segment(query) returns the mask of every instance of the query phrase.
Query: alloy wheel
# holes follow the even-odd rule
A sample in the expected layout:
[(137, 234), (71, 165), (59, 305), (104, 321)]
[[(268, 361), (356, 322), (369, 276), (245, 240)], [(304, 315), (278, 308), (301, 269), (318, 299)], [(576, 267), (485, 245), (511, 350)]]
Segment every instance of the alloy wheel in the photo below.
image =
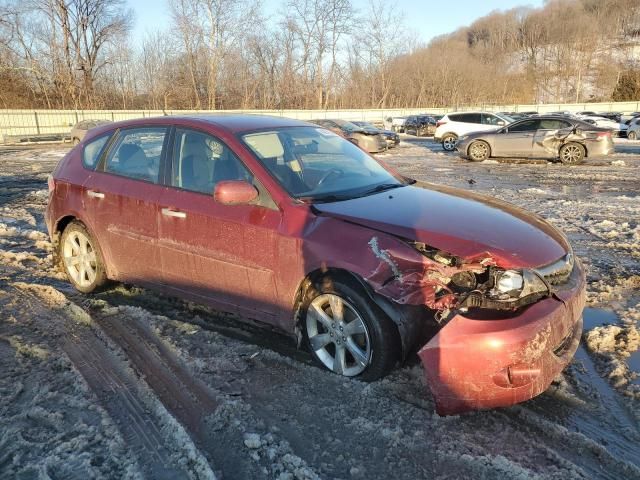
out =
[(475, 141), (469, 148), (469, 153), (470, 157), (474, 160), (486, 160), (489, 156), (489, 151), (487, 143)]
[(98, 267), (96, 252), (89, 238), (81, 232), (77, 231), (72, 231), (66, 238), (63, 247), (63, 262), (68, 273), (75, 283), (81, 287), (87, 287), (94, 283), (96, 279)]
[(444, 138), (442, 143), (445, 150), (450, 151), (454, 150), (457, 141), (455, 137), (450, 135)]
[(568, 145), (563, 148), (562, 154), (562, 162), (568, 164), (572, 164), (576, 163), (580, 161), (582, 157), (582, 151), (580, 147), (576, 145)]
[(355, 376), (363, 372), (371, 361), (371, 343), (367, 327), (363, 319), (353, 306), (341, 297), (334, 294), (321, 294), (312, 301), (307, 310), (306, 319), (306, 326), (309, 343), (315, 354), (325, 367), (340, 375), (349, 376)]

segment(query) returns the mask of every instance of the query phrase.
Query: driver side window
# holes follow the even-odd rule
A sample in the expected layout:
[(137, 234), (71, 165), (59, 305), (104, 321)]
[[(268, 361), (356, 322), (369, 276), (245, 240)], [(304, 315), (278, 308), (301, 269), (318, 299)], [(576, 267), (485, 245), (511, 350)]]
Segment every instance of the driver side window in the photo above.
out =
[(242, 180), (252, 183), (254, 178), (233, 152), (222, 142), (210, 135), (189, 129), (176, 129), (172, 163), (171, 182), (172, 186), (195, 192), (203, 193), (211, 195), (214, 190), (216, 183), (226, 180)]
[(510, 125), (508, 129), (508, 133), (519, 132), (533, 131), (538, 130), (539, 120), (528, 120), (514, 125)]

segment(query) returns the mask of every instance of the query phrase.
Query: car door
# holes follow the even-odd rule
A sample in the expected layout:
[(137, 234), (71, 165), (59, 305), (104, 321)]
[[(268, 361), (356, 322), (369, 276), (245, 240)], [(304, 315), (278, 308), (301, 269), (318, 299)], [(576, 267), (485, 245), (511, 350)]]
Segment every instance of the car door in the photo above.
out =
[(573, 126), (570, 122), (560, 119), (540, 119), (538, 127), (535, 133), (533, 147), (533, 156), (541, 158), (557, 158), (559, 154), (559, 149), (562, 143), (562, 139), (571, 133)]
[[(260, 312), (260, 318), (278, 311), (275, 276), (278, 239), (277, 229), (281, 221), (281, 213), (264, 189), (230, 148), (218, 138), (203, 132), (186, 128), (176, 128), (173, 143), (170, 174), (162, 195), (158, 219), (160, 256), (165, 284), (178, 293), (197, 297), (225, 310), (246, 314)], [(257, 202), (247, 205), (226, 205), (215, 202), (213, 194), (216, 184), (225, 180), (243, 180), (253, 183), (260, 193)]]
[(159, 184), (160, 168), (168, 130), (167, 126), (150, 126), (121, 129), (97, 168), (84, 184), (86, 211), (95, 233), (109, 260), (109, 265), (117, 279), (131, 282), (158, 284), (161, 280), (160, 258), (157, 249), (157, 204), (163, 186)]
[(528, 157), (533, 155), (533, 147), (534, 137), (540, 121), (536, 119), (529, 119), (514, 123), (504, 128), (500, 132), (496, 134), (492, 152), (494, 156), (521, 156)]
[(451, 130), (459, 136), (472, 132), (485, 130), (484, 126), (481, 123), (481, 113), (465, 113), (463, 114), (450, 115), (449, 117), (454, 123)]

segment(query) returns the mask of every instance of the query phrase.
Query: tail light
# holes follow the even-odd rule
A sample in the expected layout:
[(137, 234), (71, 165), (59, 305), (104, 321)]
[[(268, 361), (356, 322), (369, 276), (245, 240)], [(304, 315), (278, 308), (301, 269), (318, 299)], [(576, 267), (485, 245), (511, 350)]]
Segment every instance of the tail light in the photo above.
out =
[(597, 139), (611, 138), (612, 136), (611, 132), (598, 132), (596, 136)]
[(440, 120), (436, 122), (436, 127), (440, 127), (440, 126), (445, 124), (448, 122)]
[(47, 180), (48, 188), (49, 192), (53, 192), (55, 188), (55, 181), (52, 175), (48, 175)]

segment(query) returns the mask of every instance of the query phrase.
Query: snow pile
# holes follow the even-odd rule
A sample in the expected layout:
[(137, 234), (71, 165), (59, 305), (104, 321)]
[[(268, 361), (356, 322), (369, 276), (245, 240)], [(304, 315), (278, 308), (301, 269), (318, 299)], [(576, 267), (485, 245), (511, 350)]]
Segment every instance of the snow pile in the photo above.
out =
[(640, 347), (640, 332), (635, 324), (626, 325), (608, 325), (594, 328), (585, 334), (585, 341), (588, 348), (593, 352), (601, 356), (606, 369), (606, 376), (614, 386), (630, 396), (640, 399), (640, 390), (631, 382), (638, 377), (638, 372), (633, 372), (629, 367), (627, 361), (631, 355), (638, 351)]

